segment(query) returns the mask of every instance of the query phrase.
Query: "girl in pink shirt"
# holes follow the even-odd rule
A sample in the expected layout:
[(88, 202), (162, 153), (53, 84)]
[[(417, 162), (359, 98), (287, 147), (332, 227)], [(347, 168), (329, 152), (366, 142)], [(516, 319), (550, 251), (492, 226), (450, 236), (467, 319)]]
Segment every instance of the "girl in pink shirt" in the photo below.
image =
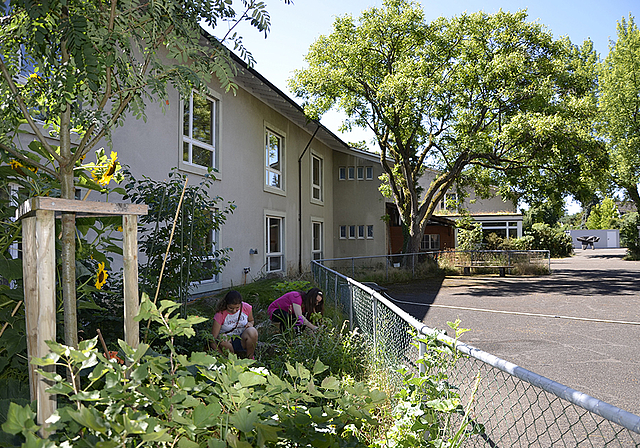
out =
[(289, 328), (294, 327), (300, 328), (304, 325), (314, 331), (319, 328), (308, 320), (314, 312), (323, 314), (324, 310), (324, 303), (322, 291), (317, 288), (313, 288), (305, 293), (294, 291), (287, 293), (275, 300), (269, 305), (268, 312), (270, 319), (275, 323), (279, 323), (281, 332)]
[(254, 320), (251, 306), (243, 301), (240, 293), (234, 290), (228, 292), (224, 298), (218, 302), (212, 328), (212, 334), (214, 338), (212, 346), (222, 353), (224, 348), (233, 354), (246, 353), (247, 358), (253, 358), (258, 338), (258, 333), (254, 326)]

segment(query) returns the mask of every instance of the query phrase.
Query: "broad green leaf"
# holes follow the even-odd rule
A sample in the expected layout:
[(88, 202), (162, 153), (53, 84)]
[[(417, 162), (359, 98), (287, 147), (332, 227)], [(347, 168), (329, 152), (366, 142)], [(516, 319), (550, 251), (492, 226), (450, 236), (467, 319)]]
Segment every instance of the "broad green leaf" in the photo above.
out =
[(229, 417), (229, 422), (235, 426), (239, 430), (245, 433), (253, 431), (255, 425), (259, 420), (259, 415), (255, 412), (249, 412), (247, 408), (241, 408), (238, 412), (234, 414)]
[(29, 405), (20, 406), (15, 403), (10, 402), (6, 421), (2, 425), (2, 430), (10, 434), (18, 434), (24, 431), (36, 431), (40, 428), (35, 423), (36, 414), (30, 409)]
[(334, 377), (331, 376), (324, 379), (321, 384), (321, 387), (325, 389), (334, 390), (338, 390), (340, 386), (340, 382)]
[(257, 385), (265, 384), (267, 381), (264, 376), (254, 372), (250, 371), (246, 371), (239, 374), (238, 379), (243, 387), (249, 387)]
[(193, 410), (192, 416), (194, 425), (195, 425), (199, 428), (205, 428), (214, 425), (217, 421), (218, 417), (221, 412), (221, 408), (220, 404), (216, 403), (211, 404), (206, 406), (203, 404), (197, 405)]

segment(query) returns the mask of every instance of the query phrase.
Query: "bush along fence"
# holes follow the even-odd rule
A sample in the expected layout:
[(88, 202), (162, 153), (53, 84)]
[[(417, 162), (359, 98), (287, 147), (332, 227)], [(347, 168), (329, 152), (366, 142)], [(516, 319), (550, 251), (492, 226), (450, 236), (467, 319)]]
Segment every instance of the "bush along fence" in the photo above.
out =
[(312, 270), (315, 280), (325, 292), (326, 300), (334, 300), (350, 318), (351, 324), (368, 337), (376, 362), (390, 369), (424, 370), (425, 366), (420, 360), (429, 348), (421, 337), (431, 335), (441, 343), (455, 348), (459, 359), (448, 366), (447, 381), (458, 390), (461, 402), (470, 404), (464, 416), (474, 423), (464, 442), (464, 446), (492, 447), (546, 447), (555, 446), (578, 447), (621, 447), (640, 446), (640, 417), (553, 381), (459, 341), (426, 326), (399, 308), (379, 293), (367, 286), (326, 267), (320, 262), (312, 261)]
[(419, 278), (439, 268), (455, 270), (465, 274), (497, 272), (501, 275), (510, 274), (547, 274), (551, 272), (550, 255), (549, 250), (446, 250), (404, 254), (358, 257), (350, 257), (321, 260), (323, 265), (342, 274), (365, 281), (373, 281), (377, 279), (392, 280), (402, 280), (406, 278)]

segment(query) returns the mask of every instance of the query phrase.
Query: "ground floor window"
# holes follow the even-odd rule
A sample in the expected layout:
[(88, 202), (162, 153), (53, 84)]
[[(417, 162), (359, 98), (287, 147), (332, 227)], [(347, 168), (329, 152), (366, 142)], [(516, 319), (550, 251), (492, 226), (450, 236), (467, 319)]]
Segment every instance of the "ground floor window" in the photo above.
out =
[(323, 258), (323, 222), (312, 222), (312, 260), (319, 260)]
[(440, 250), (440, 234), (424, 234), (421, 243), (421, 249), (426, 251), (431, 250)]
[(483, 233), (485, 238), (491, 233), (495, 234), (499, 237), (504, 239), (511, 238), (518, 238), (518, 233), (517, 222), (501, 221), (496, 221), (494, 222), (485, 222), (482, 224), (483, 228)]
[(275, 272), (283, 270), (284, 259), (283, 244), (284, 218), (280, 217), (267, 216), (266, 221), (266, 233), (267, 237), (266, 246), (266, 268), (267, 272)]

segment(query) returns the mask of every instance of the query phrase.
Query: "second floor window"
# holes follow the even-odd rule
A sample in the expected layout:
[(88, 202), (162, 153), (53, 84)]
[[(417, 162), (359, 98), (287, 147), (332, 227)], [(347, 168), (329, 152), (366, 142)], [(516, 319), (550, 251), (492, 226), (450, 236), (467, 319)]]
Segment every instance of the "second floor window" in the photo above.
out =
[(215, 168), (215, 153), (216, 131), (215, 127), (216, 119), (216, 102), (208, 97), (194, 92), (189, 99), (184, 101), (183, 112), (183, 162), (189, 164), (207, 168)]
[(323, 160), (313, 154), (312, 159), (312, 199), (316, 201), (323, 201), (323, 190), (322, 186), (323, 178)]
[(265, 137), (266, 161), (266, 186), (277, 189), (282, 190), (284, 189), (282, 180), (283, 168), (283, 146), (284, 138), (267, 128)]

